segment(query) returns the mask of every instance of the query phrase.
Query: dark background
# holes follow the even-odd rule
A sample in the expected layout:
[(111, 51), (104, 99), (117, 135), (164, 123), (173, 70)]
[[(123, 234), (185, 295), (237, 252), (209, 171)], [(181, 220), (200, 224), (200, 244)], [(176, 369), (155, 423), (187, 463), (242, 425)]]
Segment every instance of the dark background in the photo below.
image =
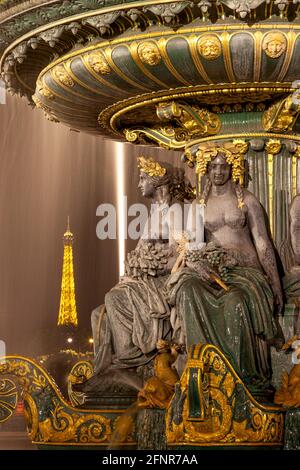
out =
[[(100, 241), (96, 236), (96, 225), (100, 219), (96, 215), (96, 207), (103, 202), (116, 204), (116, 143), (103, 138), (70, 131), (67, 127), (47, 121), (41, 110), (32, 110), (22, 98), (7, 96), (7, 105), (0, 105), (0, 120), (2, 133), (0, 141), (0, 339), (5, 340), (8, 354), (21, 354), (33, 357), (37, 355), (53, 352), (60, 346), (60, 330), (56, 325), (59, 306), (63, 246), (62, 239), (66, 226), (68, 214), (75, 239), (73, 250), (80, 343), (81, 350), (92, 349), (87, 340), (91, 336), (90, 317), (91, 310), (103, 302), (105, 293), (118, 281), (118, 240)], [(125, 144), (125, 192), (128, 197), (128, 203), (145, 202), (138, 189), (138, 171), (136, 163), (136, 155), (153, 156), (160, 161), (169, 161), (181, 166), (179, 153)], [(133, 248), (137, 242), (127, 240), (126, 251)]]

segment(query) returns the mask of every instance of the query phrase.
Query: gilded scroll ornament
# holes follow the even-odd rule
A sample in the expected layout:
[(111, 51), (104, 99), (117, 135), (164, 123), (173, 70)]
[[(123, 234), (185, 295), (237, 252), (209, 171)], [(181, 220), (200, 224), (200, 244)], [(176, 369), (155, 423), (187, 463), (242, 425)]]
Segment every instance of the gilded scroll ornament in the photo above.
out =
[(262, 47), (267, 56), (271, 58), (279, 58), (286, 50), (287, 46), (287, 42), (286, 38), (283, 33), (277, 32), (270, 32), (264, 37)]
[(141, 61), (151, 66), (154, 66), (159, 64), (161, 60), (161, 55), (158, 46), (152, 41), (142, 42), (138, 47), (138, 54)]
[(101, 415), (89, 414), (80, 417), (78, 414), (66, 412), (60, 404), (55, 405), (55, 407), (53, 402), (54, 409), (51, 416), (39, 423), (39, 440), (42, 442), (64, 442), (75, 441), (79, 443), (99, 443), (109, 440), (111, 432), (110, 420)]
[(263, 124), (264, 130), (272, 132), (278, 132), (282, 133), (292, 131), (293, 127), (297, 120), (299, 115), (300, 109), (299, 89), (298, 87), (300, 82), (296, 81), (292, 85), (295, 91), (287, 97), (275, 103), (268, 108), (264, 113), (262, 122)]
[(207, 60), (214, 60), (218, 58), (221, 54), (222, 52), (222, 46), (220, 41), (216, 36), (212, 35), (204, 35), (206, 36), (202, 36), (198, 42), (198, 48), (200, 55), (206, 59)]
[[(195, 136), (215, 135), (221, 130), (221, 122), (218, 116), (210, 112), (204, 108), (201, 108), (197, 106), (192, 106), (172, 101), (174, 102), (159, 103), (156, 108), (156, 113), (160, 120), (165, 121), (170, 121), (170, 125), (179, 136), (181, 130), (183, 134), (183, 138), (177, 136), (177, 140), (186, 140), (186, 141)], [(176, 121), (176, 126), (172, 125), (172, 121)]]
[(144, 145), (148, 142), (154, 142), (158, 143), (160, 147), (168, 149), (182, 149), (185, 144), (185, 133), (181, 132), (175, 132), (174, 128), (170, 126), (163, 126), (151, 128), (143, 127), (138, 128), (130, 129), (125, 129), (124, 132), (125, 137), (128, 142), (132, 142), (139, 143)]
[(26, 391), (23, 392), (24, 410), (24, 415), (27, 427), (27, 432), (29, 437), (33, 442), (37, 437), (39, 425), (39, 414), (35, 401), (30, 394)]
[(204, 444), (239, 446), (244, 444), (251, 445), (263, 444), (267, 446), (283, 445), (284, 417), (282, 410), (274, 406), (261, 405), (254, 399), (221, 351), (216, 346), (199, 344), (190, 349), (186, 370), (175, 390), (175, 394), (169, 406), (166, 422), (167, 426), (167, 438), (169, 446), (188, 445), (192, 446)]
[(102, 75), (106, 75), (110, 73), (111, 69), (106, 60), (103, 53), (101, 51), (98, 51), (87, 54), (86, 57), (90, 65), (95, 72), (100, 74)]
[(129, 129), (125, 129), (124, 132), (125, 137), (128, 142), (135, 142), (139, 139), (139, 135), (138, 131)]
[(79, 406), (83, 404), (84, 400), (84, 393), (77, 391), (73, 390), (72, 385), (82, 383), (87, 380), (91, 378), (93, 374), (93, 368), (91, 363), (87, 361), (78, 361), (73, 367), (67, 379), (68, 383), (68, 392), (69, 398), (73, 406)]
[(53, 72), (52, 72), (55, 79), (57, 80), (63, 85), (69, 88), (72, 88), (75, 84), (72, 78), (68, 73), (63, 65), (56, 65), (58, 66), (54, 67)]
[[(113, 421), (119, 416), (119, 412), (107, 412), (84, 409), (73, 408), (65, 401), (53, 380), (45, 370), (38, 364), (31, 360), (16, 356), (8, 356), (0, 364), (0, 376), (13, 376), (21, 386), (23, 392), (24, 406), (24, 412), (28, 433), (31, 440), (38, 444), (49, 443), (71, 444), (73, 445), (110, 443)], [(5, 378), (0, 383), (0, 413), (1, 411), (1, 386), (6, 395), (11, 390), (14, 394), (16, 389), (11, 387), (12, 382)], [(80, 368), (75, 370), (76, 374), (89, 371)], [(132, 440), (132, 435), (127, 438)]]
[(145, 137), (151, 141), (158, 142), (160, 146), (165, 148), (182, 149), (192, 138), (199, 137), (203, 137), (217, 134), (221, 128), (221, 121), (218, 116), (203, 108), (175, 102), (161, 102), (156, 107), (156, 113), (159, 119), (164, 122), (164, 125), (158, 126), (157, 125), (150, 128), (142, 128), (125, 129), (124, 133), (126, 138), (129, 142), (138, 142), (143, 143)]

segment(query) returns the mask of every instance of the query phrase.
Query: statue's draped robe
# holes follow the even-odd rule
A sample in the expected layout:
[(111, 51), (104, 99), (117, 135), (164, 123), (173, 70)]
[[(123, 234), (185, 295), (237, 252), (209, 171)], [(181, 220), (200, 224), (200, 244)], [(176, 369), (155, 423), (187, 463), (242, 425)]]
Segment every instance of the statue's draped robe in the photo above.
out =
[(295, 271), (292, 271), (292, 267), (297, 266), (296, 258), (292, 246), (291, 239), (289, 235), (286, 240), (283, 241), (280, 247), (280, 256), (284, 266), (285, 271), (285, 275), (283, 279), (283, 286), (286, 298), (288, 302), (295, 302), (299, 303), (300, 299), (300, 283), (299, 272)]
[(96, 352), (95, 363), (95, 372), (103, 371), (112, 365), (116, 368), (128, 368), (142, 366), (151, 360), (156, 352), (156, 344), (159, 339), (166, 339), (171, 338), (170, 309), (163, 295), (163, 288), (168, 276), (152, 277), (148, 276), (143, 279), (134, 280), (130, 278), (121, 282), (107, 293), (105, 297), (105, 311), (95, 312), (93, 321), (98, 323), (96, 330), (99, 334), (97, 341), (99, 348)]
[(273, 317), (273, 295), (266, 278), (259, 270), (252, 268), (235, 267), (228, 269), (229, 277), (227, 284), (230, 288), (229, 293), (215, 285), (205, 283), (194, 270), (185, 268), (170, 277), (166, 286), (170, 305), (174, 306), (171, 316), (171, 321), (174, 331), (174, 339), (184, 340), (187, 347), (200, 342), (213, 344), (219, 347), (226, 355), (235, 369), (247, 384), (255, 386), (268, 386), (271, 375), (270, 359), (266, 340), (273, 338), (276, 333), (276, 327)]

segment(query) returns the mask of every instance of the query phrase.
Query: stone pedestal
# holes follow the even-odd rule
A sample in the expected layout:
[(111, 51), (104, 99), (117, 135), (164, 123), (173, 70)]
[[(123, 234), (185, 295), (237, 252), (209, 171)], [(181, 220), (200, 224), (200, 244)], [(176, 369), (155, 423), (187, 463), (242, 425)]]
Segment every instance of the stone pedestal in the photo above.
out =
[(289, 409), (286, 413), (285, 422), (284, 450), (300, 450), (300, 408), (293, 409)]
[(141, 449), (150, 450), (150, 449), (163, 450), (167, 449), (167, 445), (165, 431), (166, 433), (165, 418), (165, 410), (153, 409), (147, 409), (139, 412), (137, 417), (136, 430), (137, 448), (143, 450)]

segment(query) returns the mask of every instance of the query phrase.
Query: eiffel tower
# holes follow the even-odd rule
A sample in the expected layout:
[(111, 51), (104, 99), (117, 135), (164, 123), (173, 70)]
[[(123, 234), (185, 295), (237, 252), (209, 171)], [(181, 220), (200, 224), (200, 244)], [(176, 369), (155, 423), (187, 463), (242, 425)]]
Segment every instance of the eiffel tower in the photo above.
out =
[(63, 237), (64, 248), (63, 267), (62, 271), (61, 294), (57, 326), (71, 326), (75, 327), (78, 326), (78, 322), (76, 302), (74, 274), (73, 261), (73, 243), (74, 237), (70, 229), (69, 216), (68, 219), (67, 229)]

